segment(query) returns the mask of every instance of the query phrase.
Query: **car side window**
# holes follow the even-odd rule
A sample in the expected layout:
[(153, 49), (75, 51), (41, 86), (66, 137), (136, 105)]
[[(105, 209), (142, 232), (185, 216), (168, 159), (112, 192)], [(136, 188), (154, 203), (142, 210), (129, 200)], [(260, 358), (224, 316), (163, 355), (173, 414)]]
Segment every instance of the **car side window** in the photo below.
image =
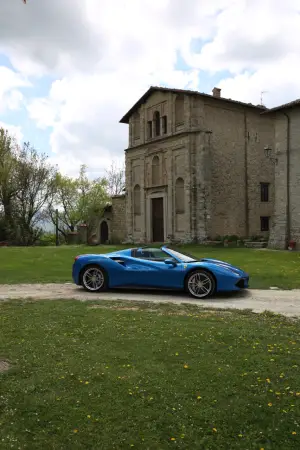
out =
[(145, 248), (147, 249), (140, 249), (136, 250), (135, 255), (135, 257), (141, 259), (145, 259), (157, 261), (163, 261), (168, 258), (168, 255), (159, 249), (151, 249)]

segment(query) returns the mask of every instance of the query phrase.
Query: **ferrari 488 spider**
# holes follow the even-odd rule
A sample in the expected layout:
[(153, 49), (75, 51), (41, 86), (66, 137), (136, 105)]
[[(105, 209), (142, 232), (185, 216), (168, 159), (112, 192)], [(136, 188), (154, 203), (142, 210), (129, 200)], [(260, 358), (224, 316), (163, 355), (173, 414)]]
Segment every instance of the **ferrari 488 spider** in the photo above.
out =
[(211, 296), (216, 292), (227, 291), (237, 291), (248, 287), (249, 281), (249, 275), (242, 270), (224, 262), (215, 259), (205, 258), (199, 259), (169, 247), (165, 246), (160, 248), (140, 247), (103, 254), (87, 254), (77, 256), (73, 264), (72, 276), (75, 284), (83, 286), (87, 291), (94, 292), (104, 291), (110, 288), (130, 287), (178, 290), (185, 291), (195, 298), (205, 298)]

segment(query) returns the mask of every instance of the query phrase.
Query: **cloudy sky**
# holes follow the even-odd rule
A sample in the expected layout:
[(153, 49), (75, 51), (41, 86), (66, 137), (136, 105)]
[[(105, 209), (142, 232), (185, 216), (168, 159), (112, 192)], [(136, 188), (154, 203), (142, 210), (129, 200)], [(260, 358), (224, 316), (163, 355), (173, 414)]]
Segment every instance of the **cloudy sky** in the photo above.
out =
[(53, 162), (57, 163), (63, 172), (75, 176), (81, 163), (87, 163), (91, 175), (100, 175), (110, 164), (111, 160), (122, 160), (127, 143), (127, 125), (117, 123), (120, 119), (150, 85), (157, 85), (198, 90), (209, 94), (214, 86), (221, 87), (223, 96), (247, 102), (260, 103), (261, 91), (267, 91), (263, 98), (268, 108), (300, 97), (300, 0), (27, 0), (27, 6), (20, 0), (0, 0), (0, 122), (20, 139), (32, 142), (39, 150), (47, 152)]

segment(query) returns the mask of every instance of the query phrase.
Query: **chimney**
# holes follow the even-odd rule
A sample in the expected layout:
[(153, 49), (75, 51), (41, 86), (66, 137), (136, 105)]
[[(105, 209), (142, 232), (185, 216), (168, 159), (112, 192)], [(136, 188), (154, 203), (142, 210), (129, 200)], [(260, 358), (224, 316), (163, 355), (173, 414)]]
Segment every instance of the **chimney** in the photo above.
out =
[(216, 87), (214, 87), (212, 91), (214, 97), (220, 98), (221, 96), (221, 89)]

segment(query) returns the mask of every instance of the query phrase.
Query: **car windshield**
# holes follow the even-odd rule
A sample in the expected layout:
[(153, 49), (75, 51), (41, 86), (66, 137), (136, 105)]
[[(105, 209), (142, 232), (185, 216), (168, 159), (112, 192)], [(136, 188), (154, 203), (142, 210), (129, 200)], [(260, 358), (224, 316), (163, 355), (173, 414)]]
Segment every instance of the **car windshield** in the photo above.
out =
[(198, 259), (191, 255), (184, 253), (178, 251), (170, 248), (167, 248), (168, 253), (171, 255), (175, 258), (181, 260), (181, 261), (186, 263), (198, 261), (200, 259)]

